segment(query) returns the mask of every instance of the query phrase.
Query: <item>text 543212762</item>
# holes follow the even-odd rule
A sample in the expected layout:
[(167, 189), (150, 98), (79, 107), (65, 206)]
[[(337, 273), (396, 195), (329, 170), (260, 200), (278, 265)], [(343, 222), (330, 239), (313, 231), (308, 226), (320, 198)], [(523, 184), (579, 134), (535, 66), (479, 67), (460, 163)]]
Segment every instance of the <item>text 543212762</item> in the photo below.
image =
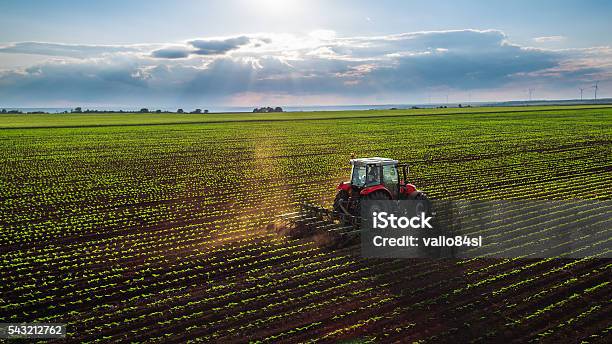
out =
[(0, 323), (0, 338), (64, 338), (66, 335), (66, 325), (57, 323)]

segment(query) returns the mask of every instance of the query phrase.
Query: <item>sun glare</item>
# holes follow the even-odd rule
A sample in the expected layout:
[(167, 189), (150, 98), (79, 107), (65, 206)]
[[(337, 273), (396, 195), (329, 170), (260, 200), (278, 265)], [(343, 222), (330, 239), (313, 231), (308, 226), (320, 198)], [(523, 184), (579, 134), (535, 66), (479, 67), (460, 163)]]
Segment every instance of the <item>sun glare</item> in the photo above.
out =
[(258, 15), (281, 15), (298, 11), (303, 5), (305, 1), (295, 0), (247, 0), (249, 7), (253, 9)]

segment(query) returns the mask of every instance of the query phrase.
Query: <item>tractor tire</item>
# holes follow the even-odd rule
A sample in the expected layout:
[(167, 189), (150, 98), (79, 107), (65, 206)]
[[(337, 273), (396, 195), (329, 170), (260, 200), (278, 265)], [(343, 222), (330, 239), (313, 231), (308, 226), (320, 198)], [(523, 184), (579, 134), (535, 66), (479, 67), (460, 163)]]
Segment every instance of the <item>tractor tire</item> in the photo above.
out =
[(419, 201), (416, 206), (416, 214), (424, 213), (428, 216), (431, 212), (431, 203), (429, 199), (425, 193), (421, 192), (419, 192), (414, 198), (415, 201)]
[(345, 190), (339, 190), (336, 195), (334, 201), (333, 206), (333, 210), (336, 212), (345, 213), (342, 209), (341, 205), (344, 205), (345, 209), (347, 207), (347, 203), (349, 199), (349, 195), (347, 191)]
[[(340, 222), (344, 225), (350, 225), (351, 221), (349, 217), (345, 215), (350, 215), (355, 216), (355, 214), (352, 214), (348, 203), (349, 199), (349, 193), (345, 190), (339, 190), (336, 195), (333, 205), (333, 211), (337, 213), (342, 214), (340, 218)], [(344, 209), (341, 207), (344, 206)]]
[[(389, 200), (391, 199), (388, 194), (383, 191), (376, 191), (372, 193), (371, 193), (364, 198), (368, 200), (383, 201)], [(384, 210), (377, 205), (374, 205), (374, 207), (370, 209), (374, 212), (378, 212)], [(359, 202), (358, 208), (357, 210), (358, 216), (361, 216), (361, 210), (362, 202)]]

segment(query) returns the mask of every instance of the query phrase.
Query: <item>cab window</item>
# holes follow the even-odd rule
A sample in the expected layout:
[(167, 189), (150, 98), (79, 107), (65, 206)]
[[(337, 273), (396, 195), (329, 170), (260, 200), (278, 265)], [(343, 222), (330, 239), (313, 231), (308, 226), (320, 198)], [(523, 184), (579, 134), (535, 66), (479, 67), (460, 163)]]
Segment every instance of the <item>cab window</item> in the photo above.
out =
[(383, 167), (383, 182), (386, 184), (397, 184), (398, 182), (398, 176), (396, 167), (392, 165), (386, 165), (384, 166)]
[(392, 165), (384, 165), (382, 171), (383, 169), (383, 182), (385, 186), (391, 193), (394, 198), (397, 197), (397, 194), (399, 186), (399, 178), (396, 166)]
[(365, 185), (366, 173), (366, 167), (364, 166), (358, 166), (354, 165), (352, 171), (352, 175), (351, 184), (355, 186), (362, 187)]

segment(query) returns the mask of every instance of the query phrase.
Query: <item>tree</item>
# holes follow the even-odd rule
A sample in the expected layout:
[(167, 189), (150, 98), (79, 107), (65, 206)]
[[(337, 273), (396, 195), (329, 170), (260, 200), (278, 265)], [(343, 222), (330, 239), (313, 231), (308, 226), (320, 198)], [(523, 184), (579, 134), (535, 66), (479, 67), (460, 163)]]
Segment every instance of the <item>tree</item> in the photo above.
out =
[(209, 110), (205, 109), (204, 112), (204, 113), (208, 114), (206, 113), (209, 113)]
[(147, 113), (150, 111), (146, 108), (141, 108), (140, 111), (142, 113)]
[(159, 113), (163, 112), (159, 109), (158, 109), (154, 112)]
[(177, 113), (184, 113), (184, 110), (180, 108), (177, 110)]
[(72, 112), (76, 113), (80, 113), (82, 112), (82, 108), (80, 107), (76, 107)]
[(202, 112), (202, 110), (200, 109), (196, 109), (190, 113), (195, 114), (201, 114)]
[(283, 112), (283, 110), (281, 107), (277, 107), (273, 108), (273, 107), (268, 106), (266, 107), (257, 108), (253, 109), (254, 114), (255, 113), (264, 113), (279, 112)]

